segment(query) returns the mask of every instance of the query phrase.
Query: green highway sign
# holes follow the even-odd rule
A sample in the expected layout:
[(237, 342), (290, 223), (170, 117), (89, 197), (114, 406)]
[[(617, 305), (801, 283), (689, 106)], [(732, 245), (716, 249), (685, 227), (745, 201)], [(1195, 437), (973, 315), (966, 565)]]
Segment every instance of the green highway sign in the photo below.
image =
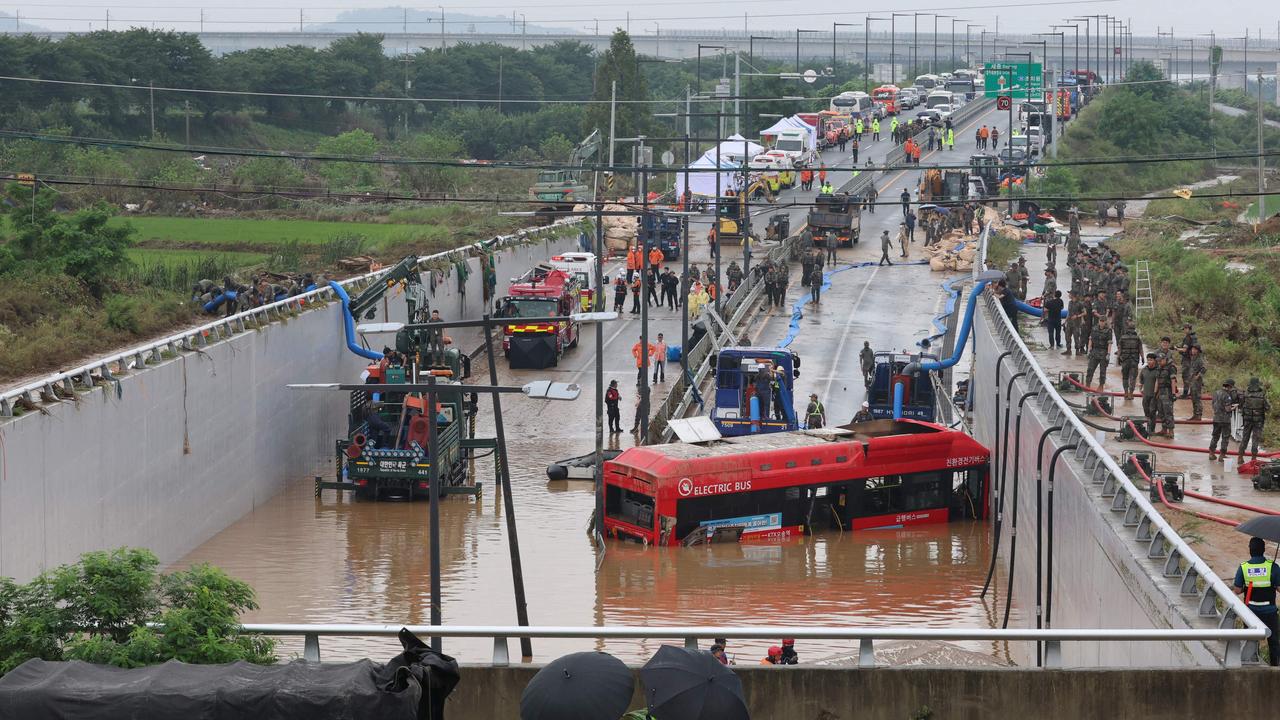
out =
[(1039, 100), (1043, 93), (1043, 72), (1041, 63), (1011, 63), (996, 62), (984, 64), (984, 93), (987, 98), (1005, 94), (1025, 100)]

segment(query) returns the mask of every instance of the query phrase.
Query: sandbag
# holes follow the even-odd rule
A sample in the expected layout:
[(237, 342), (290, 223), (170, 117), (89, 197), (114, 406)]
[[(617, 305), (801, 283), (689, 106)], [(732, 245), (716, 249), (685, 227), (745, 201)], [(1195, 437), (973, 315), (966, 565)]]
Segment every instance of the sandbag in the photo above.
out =
[(946, 265), (942, 257), (943, 256), (935, 256), (929, 260), (929, 264), (932, 271), (943, 271), (946, 269)]

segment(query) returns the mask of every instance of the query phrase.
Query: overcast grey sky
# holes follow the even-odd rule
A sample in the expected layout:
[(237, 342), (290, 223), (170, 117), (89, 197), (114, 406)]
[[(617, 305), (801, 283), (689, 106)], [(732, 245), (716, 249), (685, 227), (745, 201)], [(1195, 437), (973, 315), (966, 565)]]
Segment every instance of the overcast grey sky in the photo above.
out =
[[(1261, 32), (1263, 47), (1276, 48), (1280, 3), (1251, 0), (1218, 0), (1210, 4), (1188, 0), (1094, 0), (1009, 2), (1005, 0), (928, 0), (846, 8), (805, 0), (715, 0), (693, 3), (683, 0), (578, 0), (538, 0), (516, 4), (499, 0), (475, 0), (474, 5), (445, 0), (445, 12), (498, 17), (523, 16), (529, 25), (551, 26), (591, 32), (598, 21), (601, 29), (627, 24), (629, 14), (631, 33), (670, 33), (678, 29), (718, 29), (787, 30), (830, 27), (832, 22), (857, 22), (866, 13), (883, 16), (893, 12), (924, 12), (958, 17), (992, 31), (1027, 32), (1043, 31), (1073, 14), (1107, 14), (1131, 22), (1136, 35), (1150, 35), (1171, 30), (1180, 38), (1190, 38), (1214, 30), (1221, 36), (1243, 36), (1247, 30), (1255, 39)], [(198, 31), (203, 8), (204, 30), (296, 30), (300, 13), (304, 23), (321, 23), (334, 20), (342, 11), (366, 8), (409, 7), (436, 15), (440, 5), (394, 4), (381, 0), (265, 0), (259, 3), (237, 0), (202, 5), (201, 0), (121, 0), (120, 4), (104, 0), (42, 0), (38, 2), (0, 2), (0, 10), (29, 24), (60, 30), (103, 29), (109, 13), (112, 30), (132, 25)], [(921, 30), (932, 29), (933, 17), (921, 17)], [(899, 18), (898, 30), (911, 26), (911, 18)], [(950, 30), (951, 20), (943, 17), (938, 28)], [(887, 23), (874, 23), (873, 30), (887, 31)], [(0, 21), (0, 25), (19, 24), (11, 18)], [(393, 25), (385, 30), (389, 34), (401, 29)]]

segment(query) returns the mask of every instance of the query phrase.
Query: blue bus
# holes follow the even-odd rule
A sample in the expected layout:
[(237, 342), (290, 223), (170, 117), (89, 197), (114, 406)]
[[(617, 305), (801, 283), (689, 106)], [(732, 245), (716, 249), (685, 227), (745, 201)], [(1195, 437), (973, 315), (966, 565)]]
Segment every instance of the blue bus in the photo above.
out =
[[(793, 431), (799, 428), (794, 408), (793, 381), (799, 375), (800, 357), (788, 349), (756, 347), (731, 347), (722, 349), (716, 357), (714, 403), (710, 413), (713, 422), (722, 436), (737, 436), (758, 433)], [(772, 394), (769, 407), (762, 408), (756, 395), (756, 380), (761, 372), (773, 372), (777, 378), (780, 391)]]

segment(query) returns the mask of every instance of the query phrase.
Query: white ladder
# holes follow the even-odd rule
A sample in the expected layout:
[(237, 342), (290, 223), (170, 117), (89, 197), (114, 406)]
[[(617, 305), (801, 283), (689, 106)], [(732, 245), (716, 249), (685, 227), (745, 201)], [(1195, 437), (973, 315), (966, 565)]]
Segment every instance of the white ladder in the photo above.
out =
[(1135, 292), (1135, 313), (1145, 312), (1154, 313), (1154, 301), (1149, 264), (1146, 260), (1136, 260), (1135, 281), (1136, 285)]

